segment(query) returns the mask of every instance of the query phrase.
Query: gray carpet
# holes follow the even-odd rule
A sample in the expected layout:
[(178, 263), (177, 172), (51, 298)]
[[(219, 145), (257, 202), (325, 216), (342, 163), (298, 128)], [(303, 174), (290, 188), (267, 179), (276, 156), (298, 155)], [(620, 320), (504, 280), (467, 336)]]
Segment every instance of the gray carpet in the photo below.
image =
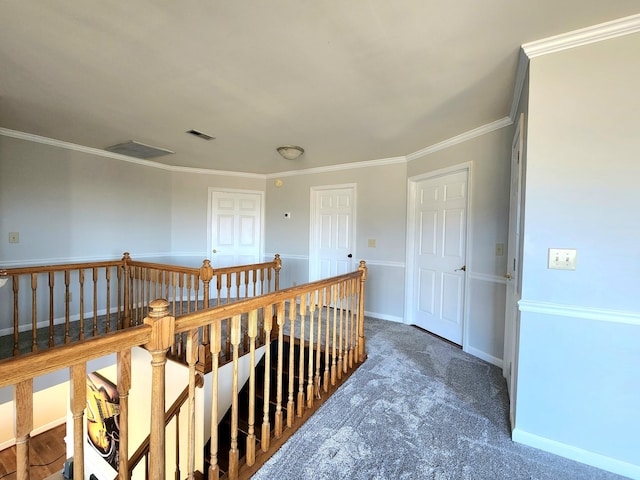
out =
[(593, 479), (618, 479), (622, 477), (544, 452), (511, 442), (508, 421), (508, 401), (505, 382), (499, 369), (413, 327), (367, 318), (366, 328), (368, 359), (352, 376), (317, 412), (254, 476), (254, 480), (291, 479), (474, 479), (543, 479), (548, 480)]

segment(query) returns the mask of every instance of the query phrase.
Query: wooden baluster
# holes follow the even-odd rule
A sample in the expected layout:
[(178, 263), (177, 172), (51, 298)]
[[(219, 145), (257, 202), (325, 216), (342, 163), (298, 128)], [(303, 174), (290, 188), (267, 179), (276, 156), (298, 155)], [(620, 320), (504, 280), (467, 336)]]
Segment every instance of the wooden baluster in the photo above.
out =
[(124, 252), (122, 260), (123, 278), (124, 282), (123, 291), (123, 324), (124, 328), (132, 327), (131, 316), (131, 279), (130, 275), (133, 273), (130, 269), (130, 256), (129, 252)]
[(73, 449), (74, 453), (73, 478), (84, 478), (84, 420), (84, 412), (87, 403), (86, 396), (87, 385), (86, 364), (80, 363), (70, 367), (70, 405), (73, 421)]
[(338, 350), (337, 373), (337, 378), (342, 380), (343, 360), (343, 332), (344, 306), (342, 301), (343, 299), (343, 284), (339, 283), (337, 286), (338, 295), (336, 299), (336, 306), (339, 310), (339, 333)]
[(332, 286), (332, 298), (333, 302), (332, 309), (333, 313), (332, 334), (332, 353), (331, 378), (331, 382), (332, 386), (336, 386), (337, 376), (337, 340), (336, 342), (337, 334), (337, 322), (338, 304), (337, 285), (333, 284)]
[(119, 426), (119, 478), (129, 479), (129, 474), (128, 457), (129, 459), (128, 439), (129, 423), (128, 398), (131, 385), (131, 349), (127, 349), (117, 353), (117, 385), (120, 409), (118, 422)]
[(322, 325), (322, 318), (324, 303), (324, 294), (325, 288), (321, 288), (318, 292), (318, 299), (317, 312), (318, 312), (317, 329), (316, 362), (315, 360), (316, 366), (314, 382), (314, 394), (315, 398), (319, 399), (321, 398), (320, 391), (321, 377), (320, 379), (321, 359), (321, 347)]
[(150, 444), (149, 451), (151, 460), (150, 465), (150, 479), (155, 480), (165, 480), (165, 427), (164, 423), (165, 407), (165, 376), (166, 354), (174, 338), (175, 318), (168, 315), (168, 302), (163, 299), (156, 299), (149, 304), (149, 315), (145, 318), (144, 323), (152, 326), (151, 341), (144, 347), (151, 353), (152, 379), (151, 409)]
[(191, 311), (191, 299), (192, 279), (192, 275), (188, 275), (187, 278), (187, 314), (192, 312)]
[(301, 330), (299, 344), (299, 360), (298, 369), (299, 381), (297, 401), (297, 409), (296, 413), (298, 417), (301, 417), (304, 411), (305, 403), (305, 397), (304, 393), (305, 381), (304, 373), (305, 369), (305, 338), (306, 310), (307, 296), (305, 294), (300, 296), (300, 302), (299, 313), (301, 324)]
[(194, 274), (193, 281), (193, 294), (194, 300), (193, 305), (193, 311), (196, 312), (200, 309), (198, 305), (198, 301), (200, 297), (200, 283), (197, 278)]
[(272, 276), (272, 272), (271, 268), (268, 268), (266, 273), (267, 275), (267, 292), (271, 292), (272, 290), (272, 282), (271, 284)]
[(85, 339), (84, 313), (84, 269), (80, 269), (78, 274), (79, 276), (79, 331), (80, 329), (79, 336), (80, 341)]
[[(225, 361), (229, 359), (231, 352), (230, 348), (231, 344), (230, 338), (231, 330), (231, 323), (228, 319), (226, 322), (226, 334), (225, 357)], [(230, 297), (231, 291), (231, 274), (225, 274), (227, 282), (226, 281), (227, 293), (226, 299), (227, 305), (231, 301)]]
[(145, 268), (145, 277), (146, 283), (145, 281), (146, 291), (146, 300), (144, 304), (143, 303), (143, 307), (148, 307), (151, 301), (151, 290), (153, 271), (147, 268)]
[(97, 336), (98, 332), (97, 330), (98, 316), (97, 312), (98, 306), (97, 284), (98, 280), (98, 270), (95, 266), (93, 269), (93, 337)]
[[(172, 273), (169, 271), (163, 271), (164, 277), (165, 295), (161, 298), (166, 298), (167, 300), (171, 300), (170, 293), (171, 287)], [(172, 310), (169, 312), (174, 316), (175, 316), (175, 312)]]
[(295, 297), (289, 300), (289, 319), (290, 323), (289, 342), (289, 362), (288, 391), (287, 414), (287, 427), (292, 427), (294, 418), (294, 364), (295, 342), (295, 331), (296, 309), (296, 301)]
[(217, 290), (216, 297), (216, 306), (219, 306), (221, 303), (221, 292), (222, 286), (221, 279), (222, 281), (221, 275), (217, 274), (216, 277), (216, 292)]
[(209, 342), (212, 362), (212, 384), (211, 423), (210, 428), (211, 432), (210, 451), (210, 460), (209, 465), (208, 480), (219, 480), (218, 451), (218, 367), (221, 348), (221, 321), (216, 321), (210, 328), (211, 341)]
[(258, 295), (258, 289), (257, 291), (258, 283), (258, 269), (253, 269), (252, 272), (252, 276), (253, 292), (252, 297), (254, 297)]
[(175, 480), (181, 480), (180, 467), (180, 410), (178, 410), (175, 415), (175, 466)]
[(285, 309), (285, 303), (281, 302), (277, 307), (276, 314), (276, 320), (278, 328), (278, 343), (276, 389), (276, 403), (275, 426), (275, 438), (279, 438), (282, 434), (283, 428), (282, 408), (283, 392), (283, 371), (284, 339), (283, 341), (285, 319), (284, 315)]
[(33, 428), (33, 379), (28, 379), (14, 385), (15, 419), (16, 455), (16, 478), (19, 480), (27, 480), (31, 477), (29, 476), (30, 460), (30, 435)]
[(117, 329), (121, 330), (125, 328), (123, 311), (123, 305), (122, 301), (123, 297), (123, 285), (122, 276), (123, 274), (121, 268), (116, 268), (117, 286), (117, 321)]
[(54, 347), (54, 295), (53, 293), (55, 281), (54, 276), (54, 272), (50, 270), (49, 275), (49, 347)]
[(65, 306), (65, 338), (64, 343), (66, 344), (70, 343), (70, 319), (69, 296), (70, 274), (70, 270), (64, 270), (65, 294), (65, 298), (64, 302)]
[(356, 343), (357, 336), (356, 331), (357, 326), (356, 315), (357, 310), (356, 307), (356, 293), (357, 293), (355, 280), (349, 280), (351, 291), (351, 307), (349, 311), (351, 315), (351, 338), (349, 341), (349, 368), (353, 368), (353, 364), (358, 362), (358, 351)]
[(37, 333), (37, 281), (38, 273), (32, 273), (31, 276), (32, 302), (32, 352), (38, 352)]
[(177, 291), (178, 279), (181, 275), (177, 272), (173, 272), (171, 275), (171, 284), (172, 286), (169, 298), (172, 305), (172, 316), (180, 316), (182, 312), (178, 312), (177, 307)]
[(344, 363), (345, 371), (349, 371), (353, 364), (352, 338), (353, 334), (353, 321), (352, 297), (353, 299), (352, 290), (352, 284), (351, 280), (347, 280), (345, 283), (346, 300), (345, 305), (345, 313), (346, 327), (345, 332), (346, 336), (345, 343), (345, 356)]
[(349, 340), (349, 329), (347, 313), (348, 304), (347, 303), (347, 293), (346, 282), (342, 282), (340, 285), (340, 291), (342, 294), (340, 301), (341, 308), (340, 309), (340, 324), (343, 326), (339, 333), (343, 336), (343, 341), (340, 346), (342, 363), (342, 373), (347, 373), (347, 343)]
[(265, 269), (263, 268), (264, 269), (260, 269), (260, 294), (262, 295), (266, 293), (265, 290), (265, 283), (264, 285), (265, 279)]
[(228, 475), (229, 479), (234, 480), (238, 478), (239, 459), (238, 440), (238, 374), (239, 348), (241, 332), (240, 322), (241, 318), (240, 315), (233, 315), (231, 322), (231, 340), (233, 356), (232, 391), (231, 420), (231, 444), (229, 454), (229, 468)]
[(331, 349), (330, 336), (330, 325), (331, 303), (332, 302), (331, 291), (333, 291), (326, 287), (327, 300), (326, 298), (326, 307), (325, 342), (325, 368), (323, 378), (323, 389), (325, 393), (328, 392), (328, 388), (330, 380), (330, 371), (331, 357), (330, 353)]
[(180, 273), (178, 282), (179, 292), (179, 314), (180, 316), (184, 314), (184, 303), (183, 305), (184, 299), (184, 290), (185, 284), (184, 279), (186, 274), (181, 274)]
[[(241, 317), (241, 331), (243, 332), (242, 336), (243, 342), (243, 353), (246, 353), (249, 349), (249, 335), (248, 331), (249, 323), (248, 315), (244, 314)], [(246, 323), (246, 328), (242, 325)]]
[(269, 449), (270, 443), (270, 420), (269, 422), (270, 394), (271, 364), (271, 346), (270, 342), (272, 329), (273, 313), (273, 305), (269, 305), (266, 312), (264, 314), (264, 335), (266, 347), (264, 356), (265, 360), (264, 373), (263, 416), (261, 443), (261, 448), (264, 453)]
[(188, 412), (188, 445), (187, 460), (188, 480), (194, 480), (195, 464), (195, 440), (196, 436), (195, 425), (196, 416), (195, 405), (196, 373), (196, 364), (198, 360), (198, 329), (192, 329), (187, 333), (186, 346), (186, 360), (189, 367), (189, 383)]
[(309, 295), (309, 345), (307, 385), (306, 404), (309, 409), (313, 406), (314, 394), (313, 388), (314, 372), (314, 331), (316, 304), (316, 299), (315, 292), (311, 292)]
[(109, 333), (111, 330), (110, 307), (110, 288), (111, 268), (107, 266), (105, 269), (106, 291), (106, 316), (105, 320), (106, 326), (106, 333)]
[(255, 358), (256, 338), (258, 330), (257, 324), (258, 322), (257, 310), (250, 310), (248, 317), (248, 332), (250, 347), (250, 364), (249, 387), (248, 425), (248, 434), (246, 440), (246, 464), (251, 467), (255, 462), (255, 447), (256, 443), (255, 428), (255, 398), (256, 394), (255, 389)]
[(358, 354), (359, 362), (363, 362), (365, 355), (365, 345), (364, 322), (364, 290), (367, 277), (367, 269), (365, 261), (361, 261), (358, 269), (361, 273), (361, 278), (359, 282), (358, 307)]

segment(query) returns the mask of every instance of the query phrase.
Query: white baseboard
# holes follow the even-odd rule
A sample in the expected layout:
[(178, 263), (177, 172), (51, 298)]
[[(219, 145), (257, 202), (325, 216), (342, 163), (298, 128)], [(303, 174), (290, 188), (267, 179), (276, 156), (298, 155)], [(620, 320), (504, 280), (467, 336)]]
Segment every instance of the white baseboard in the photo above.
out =
[(633, 464), (582, 449), (530, 433), (517, 428), (512, 431), (512, 437), (513, 441), (561, 456), (575, 461), (631, 478), (632, 479), (640, 480), (640, 465)]
[[(47, 424), (34, 429), (30, 434), (31, 438), (41, 433), (43, 433), (56, 427), (66, 423), (66, 417), (63, 417), (50, 422)], [(0, 444), (0, 451), (15, 445), (16, 443), (15, 438), (6, 441)]]
[(503, 367), (503, 360), (499, 358), (493, 356), (476, 348), (467, 346), (464, 351), (472, 355), (496, 366), (502, 369)]
[(401, 317), (389, 315), (373, 312), (365, 311), (365, 316), (373, 317), (373, 318), (390, 321), (398, 323), (404, 323), (404, 319)]

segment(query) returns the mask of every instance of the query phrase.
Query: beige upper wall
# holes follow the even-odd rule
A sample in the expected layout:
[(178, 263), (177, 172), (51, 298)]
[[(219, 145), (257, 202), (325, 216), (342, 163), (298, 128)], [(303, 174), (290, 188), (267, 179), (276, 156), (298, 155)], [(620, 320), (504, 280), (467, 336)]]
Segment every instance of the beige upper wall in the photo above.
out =
[[(0, 258), (3, 262), (50, 261), (92, 257), (103, 258), (120, 257), (124, 251), (151, 253), (162, 253), (171, 251), (171, 242), (164, 225), (156, 219), (168, 218), (171, 211), (170, 177), (164, 171), (114, 159), (0, 135), (0, 230), (3, 234), (0, 244)], [(7, 232), (20, 232), (20, 242), (15, 244), (6, 243)]]
[(224, 189), (235, 189), (264, 191), (266, 182), (264, 178), (241, 176), (226, 176), (214, 174), (171, 172), (171, 196), (172, 200), (171, 211), (171, 248), (174, 255), (186, 254), (193, 255), (203, 255), (203, 258), (211, 258), (207, 249), (207, 237), (209, 188)]
[[(386, 165), (293, 176), (282, 178), (283, 186), (276, 188), (272, 179), (267, 184), (266, 248), (268, 252), (309, 256), (310, 211), (311, 187), (348, 184), (357, 184), (356, 215), (356, 249), (354, 257), (371, 261), (404, 262), (405, 231), (406, 219), (406, 166), (403, 162)], [(368, 239), (375, 239), (377, 247), (373, 248), (368, 247)], [(285, 211), (291, 212), (291, 218), (286, 220), (283, 215)]]

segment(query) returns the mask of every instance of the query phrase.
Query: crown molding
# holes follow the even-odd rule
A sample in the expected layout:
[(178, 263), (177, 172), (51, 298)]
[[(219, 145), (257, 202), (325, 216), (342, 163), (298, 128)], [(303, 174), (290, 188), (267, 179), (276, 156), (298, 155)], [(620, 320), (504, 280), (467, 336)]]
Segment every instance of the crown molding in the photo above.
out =
[(513, 122), (510, 117), (504, 117), (504, 118), (468, 131), (446, 140), (407, 155), (407, 161), (412, 161), (424, 157), (437, 151), (445, 149), (491, 132), (512, 124)]
[(0, 135), (33, 142), (79, 152), (113, 159), (144, 166), (175, 172), (202, 174), (222, 176), (228, 176), (252, 178), (265, 179), (266, 175), (252, 173), (227, 171), (186, 167), (174, 166), (114, 153), (104, 150), (80, 145), (33, 134), (22, 132), (0, 127)]
[(304, 169), (280, 172), (265, 175), (267, 179), (283, 177), (331, 172), (357, 168), (364, 168), (402, 163), (406, 163), (407, 159), (403, 156), (381, 159), (349, 163)]
[(577, 30), (531, 42), (522, 45), (522, 49), (528, 58), (532, 58), (543, 55), (552, 53), (629, 34), (635, 33), (640, 31), (640, 14), (634, 15)]

